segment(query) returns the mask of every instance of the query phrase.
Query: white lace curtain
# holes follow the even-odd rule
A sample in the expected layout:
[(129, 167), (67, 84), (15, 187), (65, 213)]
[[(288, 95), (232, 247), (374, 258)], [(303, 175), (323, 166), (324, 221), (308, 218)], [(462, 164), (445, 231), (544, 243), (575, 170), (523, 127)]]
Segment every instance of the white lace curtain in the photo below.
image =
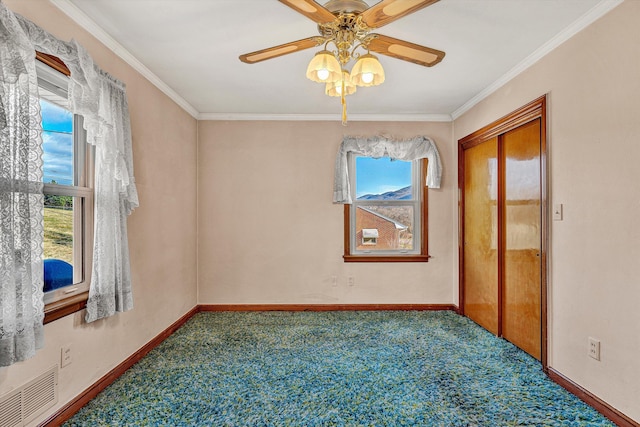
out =
[(0, 366), (7, 366), (15, 362), (32, 357), (43, 344), (43, 266), (42, 262), (43, 220), (42, 165), (42, 141), (40, 123), (40, 115), (33, 49), (15, 17), (0, 3), (0, 211)]
[(397, 160), (411, 161), (424, 158), (428, 159), (426, 185), (431, 188), (440, 188), (442, 169), (439, 153), (435, 144), (429, 137), (419, 136), (404, 140), (395, 140), (382, 136), (376, 136), (367, 138), (363, 137), (345, 136), (340, 147), (335, 161), (334, 194), (333, 199), (334, 203), (347, 204), (352, 204), (352, 197), (349, 178), (348, 161), (349, 155), (358, 155), (376, 158), (387, 157)]
[(98, 68), (84, 49), (74, 41), (64, 43), (21, 16), (14, 14), (0, 1), (0, 83), (2, 88), (0, 111), (1, 158), (0, 199), (0, 225), (2, 232), (0, 251), (0, 365), (5, 366), (32, 356), (42, 344), (43, 305), (42, 300), (42, 215), (43, 211), (41, 122), (35, 66), (35, 50), (60, 57), (70, 70), (69, 98), (72, 111), (83, 116), (88, 142), (96, 146), (95, 183), (94, 259), (86, 319), (90, 322), (132, 308), (132, 301), (126, 217), (139, 204), (133, 173), (132, 148), (128, 107), (124, 84)]

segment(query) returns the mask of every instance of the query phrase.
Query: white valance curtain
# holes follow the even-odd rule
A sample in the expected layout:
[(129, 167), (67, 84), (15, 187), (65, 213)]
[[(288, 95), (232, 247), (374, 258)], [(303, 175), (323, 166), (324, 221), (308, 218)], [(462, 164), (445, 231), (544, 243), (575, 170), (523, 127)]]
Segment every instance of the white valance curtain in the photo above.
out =
[(349, 176), (348, 163), (348, 155), (358, 155), (376, 158), (387, 157), (397, 160), (411, 161), (424, 158), (428, 159), (426, 185), (431, 188), (440, 188), (442, 169), (439, 153), (435, 144), (429, 137), (419, 136), (404, 140), (395, 140), (382, 136), (366, 137), (345, 136), (340, 146), (335, 163), (334, 194), (333, 199), (334, 203), (351, 204), (352, 199)]
[(96, 146), (94, 198), (95, 206), (93, 265), (86, 319), (90, 322), (133, 307), (130, 275), (126, 216), (139, 205), (133, 172), (131, 133), (125, 85), (97, 67), (84, 49), (76, 41), (62, 42), (22, 16), (13, 14), (0, 0), (0, 82), (2, 88), (0, 110), (1, 159), (0, 202), (2, 236), (0, 242), (1, 281), (0, 286), (0, 365), (4, 366), (29, 357), (42, 345), (42, 217), (43, 211), (41, 122), (35, 66), (35, 50), (59, 57), (70, 70), (69, 100), (72, 112), (83, 116), (88, 142)]

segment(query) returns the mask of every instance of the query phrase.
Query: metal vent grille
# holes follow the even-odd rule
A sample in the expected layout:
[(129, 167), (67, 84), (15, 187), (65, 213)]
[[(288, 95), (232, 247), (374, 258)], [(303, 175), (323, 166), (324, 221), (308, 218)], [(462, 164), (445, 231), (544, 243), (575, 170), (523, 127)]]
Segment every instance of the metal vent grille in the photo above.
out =
[(22, 420), (21, 393), (19, 389), (3, 397), (0, 401), (0, 426), (14, 427), (23, 426)]
[(56, 404), (58, 399), (58, 368), (57, 364), (38, 377), (6, 395), (0, 398), (0, 426), (5, 427), (16, 427), (23, 426), (31, 421), (42, 412)]

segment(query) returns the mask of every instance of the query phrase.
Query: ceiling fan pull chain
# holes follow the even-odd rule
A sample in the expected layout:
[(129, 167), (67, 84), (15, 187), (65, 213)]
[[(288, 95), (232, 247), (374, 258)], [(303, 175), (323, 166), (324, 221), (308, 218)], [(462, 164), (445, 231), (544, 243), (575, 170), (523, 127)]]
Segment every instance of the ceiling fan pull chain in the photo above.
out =
[(344, 80), (343, 79), (342, 86), (341, 100), (342, 106), (342, 125), (345, 126), (347, 125), (347, 108), (345, 94)]

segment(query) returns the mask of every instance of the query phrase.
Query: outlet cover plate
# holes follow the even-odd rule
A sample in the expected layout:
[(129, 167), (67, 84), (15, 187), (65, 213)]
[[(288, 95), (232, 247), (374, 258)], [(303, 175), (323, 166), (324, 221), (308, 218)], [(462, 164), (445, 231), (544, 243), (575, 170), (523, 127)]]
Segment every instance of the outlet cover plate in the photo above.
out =
[(589, 346), (588, 355), (592, 358), (599, 361), (600, 359), (600, 341), (594, 338), (590, 337), (588, 339)]
[(72, 360), (72, 356), (71, 345), (65, 345), (67, 346), (62, 346), (61, 351), (61, 368), (63, 368), (71, 364)]

